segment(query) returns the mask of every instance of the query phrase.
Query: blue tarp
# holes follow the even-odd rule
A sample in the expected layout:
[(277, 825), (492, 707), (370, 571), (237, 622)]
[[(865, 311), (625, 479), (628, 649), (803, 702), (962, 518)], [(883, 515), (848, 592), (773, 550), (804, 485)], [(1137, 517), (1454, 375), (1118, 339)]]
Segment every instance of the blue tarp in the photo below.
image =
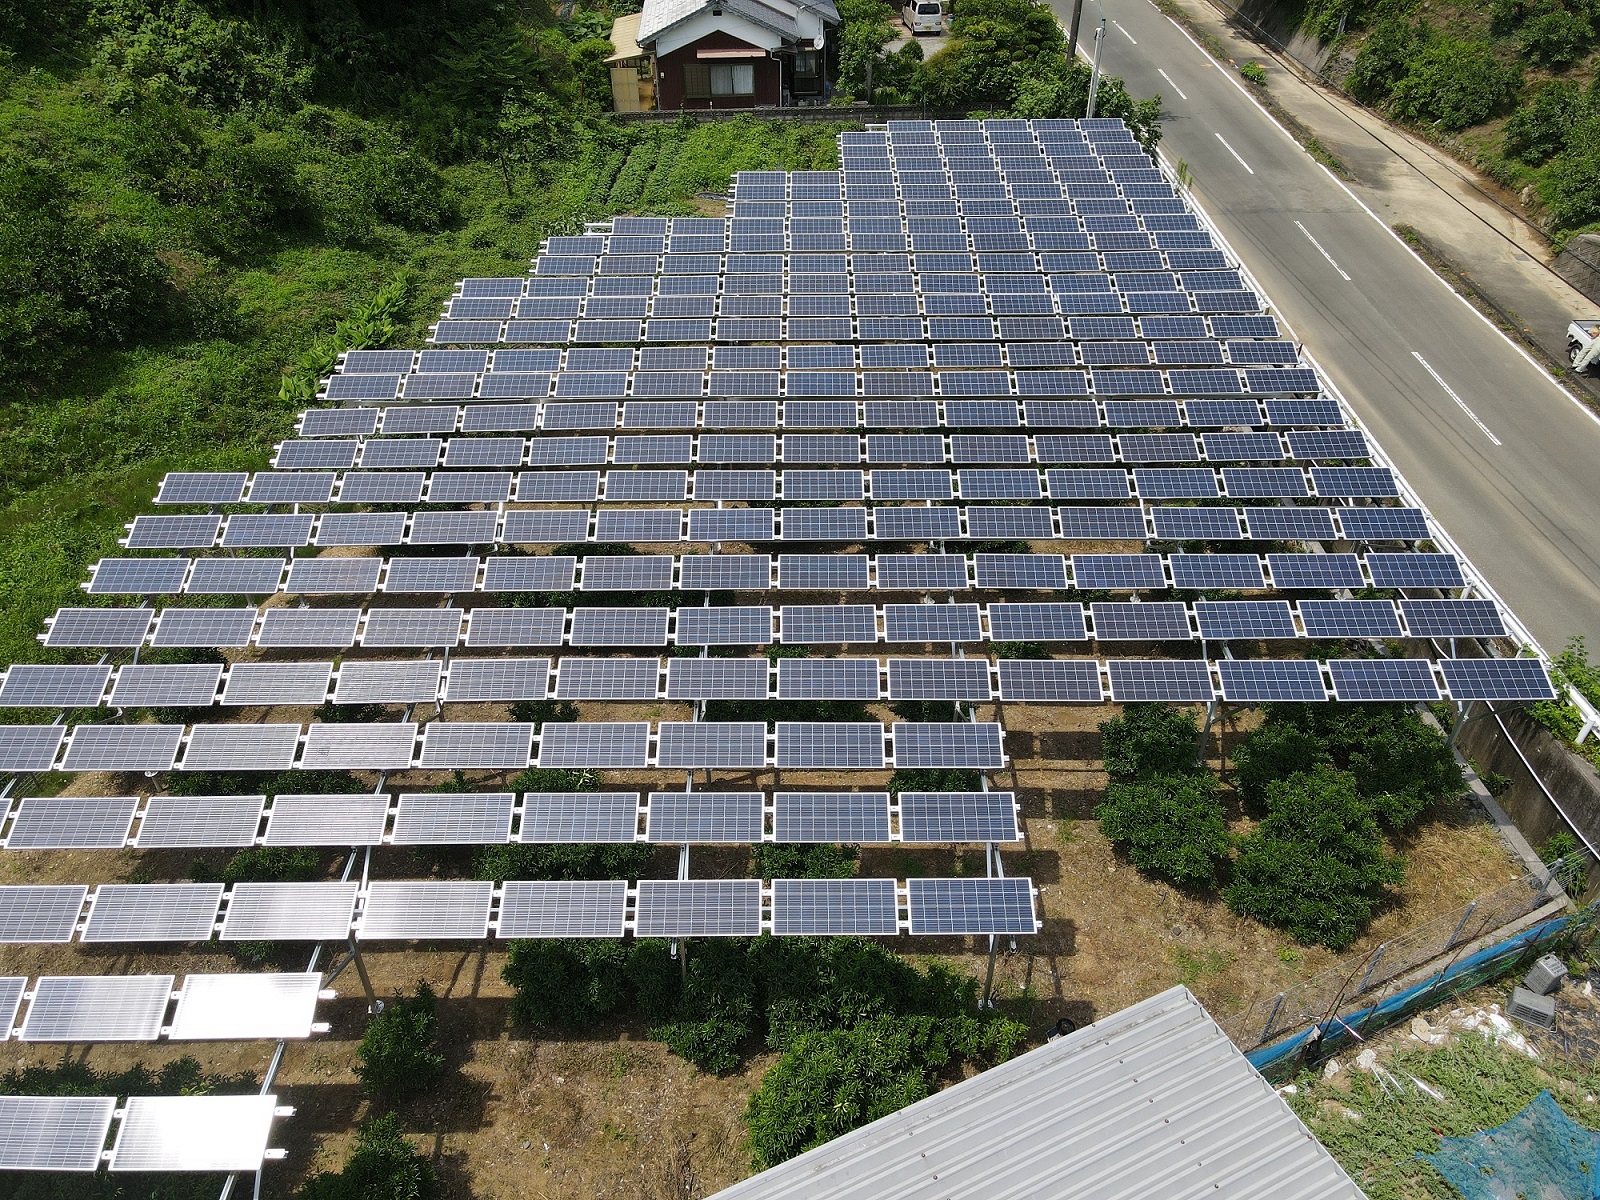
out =
[(1418, 1156), (1431, 1163), (1466, 1200), (1598, 1200), (1596, 1166), (1600, 1153), (1600, 1135), (1577, 1124), (1559, 1107), (1549, 1091), (1543, 1091), (1526, 1108), (1499, 1127), (1465, 1137), (1443, 1137), (1438, 1153)]

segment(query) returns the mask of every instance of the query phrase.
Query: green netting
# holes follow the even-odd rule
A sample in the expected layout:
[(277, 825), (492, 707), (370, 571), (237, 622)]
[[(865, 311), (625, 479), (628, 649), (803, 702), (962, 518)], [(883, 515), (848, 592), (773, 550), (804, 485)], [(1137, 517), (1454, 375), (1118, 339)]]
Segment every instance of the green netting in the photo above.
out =
[(1444, 1137), (1438, 1153), (1418, 1156), (1430, 1162), (1466, 1200), (1600, 1200), (1595, 1166), (1600, 1155), (1600, 1135), (1577, 1124), (1559, 1107), (1549, 1091), (1543, 1091), (1526, 1108), (1500, 1126), (1466, 1137)]

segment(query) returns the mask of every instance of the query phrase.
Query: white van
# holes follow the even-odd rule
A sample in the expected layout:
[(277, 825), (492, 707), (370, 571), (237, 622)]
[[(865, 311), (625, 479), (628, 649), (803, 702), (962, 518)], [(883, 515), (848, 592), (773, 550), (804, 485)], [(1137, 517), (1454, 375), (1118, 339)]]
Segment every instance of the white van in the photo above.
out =
[(943, 32), (944, 16), (941, 0), (907, 0), (903, 9), (903, 17), (906, 27), (913, 35), (928, 34), (937, 34)]

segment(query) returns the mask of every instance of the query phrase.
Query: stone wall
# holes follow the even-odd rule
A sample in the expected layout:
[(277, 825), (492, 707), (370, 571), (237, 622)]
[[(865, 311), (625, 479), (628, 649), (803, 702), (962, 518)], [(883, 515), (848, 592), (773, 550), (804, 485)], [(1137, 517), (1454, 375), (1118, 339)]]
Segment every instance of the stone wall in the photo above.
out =
[[(1571, 238), (1564, 249), (1556, 258), (1554, 266), (1557, 273), (1573, 287), (1593, 301), (1600, 305), (1600, 234), (1583, 234)], [(1588, 315), (1575, 313), (1574, 318)]]

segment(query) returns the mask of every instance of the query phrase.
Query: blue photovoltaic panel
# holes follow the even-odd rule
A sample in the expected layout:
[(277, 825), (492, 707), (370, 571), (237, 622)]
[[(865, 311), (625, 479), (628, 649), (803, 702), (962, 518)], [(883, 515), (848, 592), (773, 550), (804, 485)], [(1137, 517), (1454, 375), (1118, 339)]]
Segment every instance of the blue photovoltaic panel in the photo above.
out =
[(653, 792), (649, 794), (646, 841), (658, 843), (748, 843), (762, 840), (764, 820), (764, 793), (707, 792)]
[[(975, 506), (967, 508), (968, 536), (975, 538), (1049, 539), (1055, 536), (1051, 509), (1040, 506), (1002, 507)], [(1143, 536), (1142, 523), (1140, 532), (1137, 536)]]
[(1353, 497), (1390, 497), (1399, 495), (1398, 486), (1391, 471), (1384, 467), (1324, 467), (1312, 466), (1309, 471), (1318, 494), (1324, 496)]
[(1401, 636), (1400, 625), (1392, 603), (1386, 600), (1303, 600), (1297, 606), (1308, 637), (1348, 637), (1381, 638)]
[(776, 936), (845, 935), (890, 935), (899, 931), (896, 883), (891, 879), (778, 879), (773, 881), (772, 930)]
[(1107, 663), (1112, 700), (1119, 703), (1154, 701), (1178, 702), (1209, 701), (1216, 698), (1208, 666), (1204, 662), (1184, 660), (1176, 661), (1111, 659)]
[(978, 605), (968, 604), (890, 604), (884, 606), (885, 632), (886, 640), (891, 643), (928, 642), (974, 642), (981, 639)]
[(1267, 423), (1275, 426), (1304, 425), (1342, 426), (1345, 422), (1343, 414), (1338, 403), (1332, 400), (1267, 400), (1264, 405), (1267, 415)]
[(936, 554), (911, 555), (881, 554), (877, 556), (877, 583), (880, 590), (964, 589), (968, 586), (967, 563), (964, 555)]
[(1082, 605), (1077, 603), (995, 603), (988, 607), (991, 639), (996, 642), (1017, 641), (1084, 641), (1087, 637)]
[(901, 841), (907, 843), (953, 843), (1006, 842), (1019, 840), (1014, 793), (998, 792), (902, 792), (899, 796)]
[(912, 658), (908, 659), (889, 659), (888, 664), (889, 698), (893, 700), (955, 700), (986, 701), (991, 698), (989, 667), (986, 659), (948, 659)]
[(1426, 539), (1431, 536), (1425, 516), (1420, 509), (1365, 506), (1351, 506), (1336, 509), (1345, 536), (1353, 540), (1395, 540), (1410, 541)]
[(1089, 468), (1079, 469), (1053, 468), (1045, 472), (1050, 497), (1059, 500), (1086, 499), (1129, 499), (1131, 494), (1127, 472), (1122, 469), (1101, 469)]
[(1452, 700), (1547, 700), (1555, 697), (1545, 666), (1540, 660), (1532, 658), (1509, 659), (1440, 659), (1439, 664)]
[(1267, 554), (1267, 564), (1272, 576), (1273, 587), (1277, 589), (1306, 588), (1346, 588), (1357, 589), (1367, 586), (1356, 555), (1350, 554)]
[(884, 843), (890, 840), (889, 797), (886, 792), (777, 792), (774, 796), (774, 841), (781, 843)]
[(1003, 731), (998, 723), (935, 722), (898, 722), (892, 728), (894, 743), (894, 765), (898, 768), (939, 768), (992, 769), (1004, 766)]
[(1327, 664), (1332, 678), (1335, 696), (1342, 701), (1396, 701), (1437, 700), (1440, 694), (1430, 663), (1424, 659), (1331, 659)]
[(742, 606), (738, 607), (688, 608), (678, 610), (675, 642), (679, 645), (766, 645), (772, 641), (772, 609), (762, 606)]
[(1094, 639), (1102, 641), (1188, 640), (1192, 637), (1185, 604), (1173, 602), (1147, 603), (1096, 603), (1091, 605), (1091, 614), (1094, 620)]
[(1260, 589), (1266, 586), (1259, 557), (1252, 554), (1191, 554), (1175, 553), (1169, 557), (1174, 587), (1189, 589)]
[(1195, 603), (1195, 613), (1202, 639), (1274, 639), (1295, 638), (1296, 630), (1288, 602), (1276, 600), (1224, 601), (1216, 602), (1202, 600)]
[(1333, 540), (1336, 536), (1330, 509), (1319, 507), (1287, 506), (1243, 509), (1251, 538), (1265, 540)]
[(1098, 663), (1092, 660), (1056, 660), (1034, 661), (1001, 659), (998, 664), (999, 678), (999, 693), (1002, 699), (1015, 701), (1060, 703), (1077, 702), (1101, 702), (1103, 694)]
[(876, 659), (827, 658), (823, 659), (779, 659), (777, 694), (779, 699), (810, 700), (832, 699), (875, 700), (880, 696), (880, 669)]
[(1492, 601), (1480, 599), (1455, 600), (1400, 600), (1399, 606), (1411, 635), (1419, 637), (1502, 637), (1506, 631), (1497, 607)]
[(1065, 589), (1067, 585), (1064, 560), (1061, 555), (1004, 553), (977, 553), (975, 557), (976, 587), (983, 588)]
[(1166, 539), (1193, 540), (1239, 540), (1242, 535), (1236, 510), (1211, 507), (1157, 507), (1151, 509), (1156, 537)]
[(1252, 703), (1271, 702), (1322, 702), (1328, 698), (1317, 661), (1298, 660), (1222, 660), (1217, 663), (1224, 700), (1235, 702)]
[(771, 556), (750, 554), (695, 554), (682, 556), (680, 568), (680, 584), (686, 590), (767, 590), (771, 585)]
[(1367, 555), (1366, 559), (1374, 587), (1417, 587), (1460, 588), (1465, 584), (1458, 560), (1452, 554), (1385, 554), (1373, 553)]
[(1168, 586), (1160, 555), (1147, 554), (1076, 554), (1072, 556), (1074, 586), (1081, 589), (1121, 590), (1136, 589), (1163, 589)]
[(917, 507), (880, 507), (872, 509), (875, 537), (882, 541), (905, 540), (928, 540), (961, 537), (960, 512), (957, 508), (941, 506)]
[(1320, 431), (1289, 431), (1287, 437), (1293, 456), (1298, 459), (1365, 459), (1370, 452), (1364, 435), (1359, 430), (1324, 430)]
[(1038, 930), (1034, 912), (1032, 880), (1024, 878), (957, 879), (914, 878), (908, 881), (909, 927), (914, 935), (1032, 934)]
[(780, 768), (807, 769), (881, 769), (885, 764), (883, 726), (875, 722), (800, 723), (779, 721), (776, 725), (776, 766)]
[(781, 641), (787, 644), (814, 643), (852, 643), (873, 642), (877, 641), (876, 608), (871, 605), (786, 605), (780, 609)]
[(1135, 468), (1133, 472), (1135, 483), (1141, 497), (1147, 499), (1214, 498), (1219, 495), (1215, 474), (1211, 468)]
[(864, 555), (817, 555), (785, 554), (779, 556), (779, 588), (794, 590), (865, 590), (868, 586), (868, 557)]

